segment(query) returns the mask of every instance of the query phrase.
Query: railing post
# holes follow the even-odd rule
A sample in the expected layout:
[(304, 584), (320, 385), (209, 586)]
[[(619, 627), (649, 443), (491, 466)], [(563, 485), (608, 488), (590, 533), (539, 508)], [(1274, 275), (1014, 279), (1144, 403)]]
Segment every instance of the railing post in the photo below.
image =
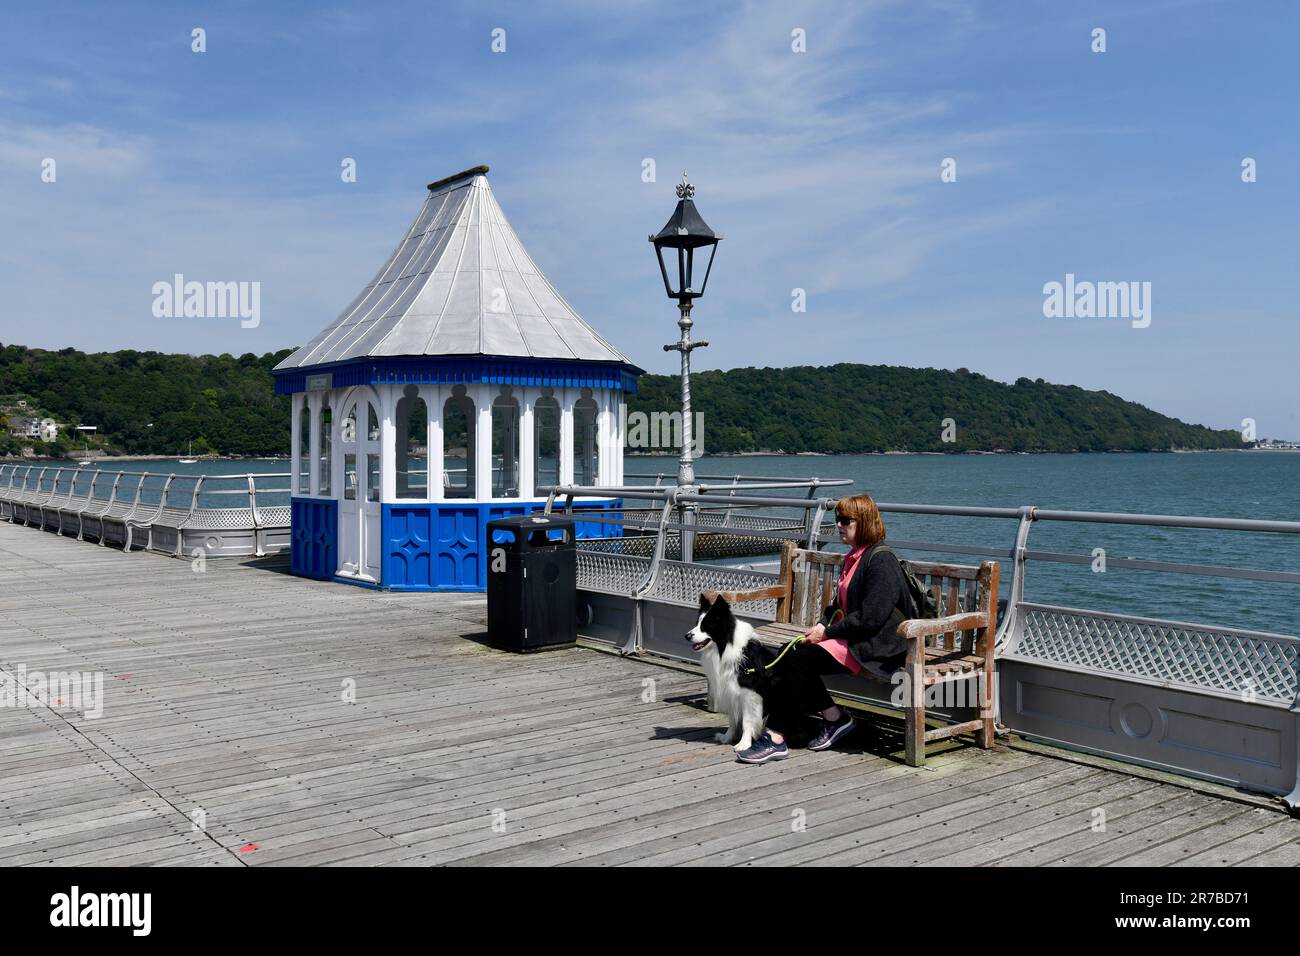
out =
[(206, 478), (206, 475), (201, 475), (197, 478), (192, 495), (189, 513), (181, 520), (187, 521), (193, 516), (197, 509), (201, 488)]
[[(155, 513), (155, 517), (160, 516), (167, 505), (170, 488), (176, 476), (174, 472), (167, 477), (160, 495), (159, 507)], [(152, 550), (153, 521), (151, 520), (147, 529), (146, 542), (143, 550)], [(128, 526), (128, 543), (129, 545), (130, 530)], [(178, 529), (178, 543), (180, 538), (180, 534)], [(179, 543), (177, 552), (179, 554)]]
[(8, 509), (7, 515), (12, 515), (14, 491), (14, 485), (17, 478), (17, 474), (18, 464), (13, 464), (9, 477), (9, 483), (6, 492), (4, 501), (0, 503), (3, 507)]
[(13, 483), (17, 473), (17, 464), (5, 467), (10, 469), (8, 475), (8, 483), (6, 487), (3, 501), (0, 501), (0, 509), (7, 507), (12, 509), (11, 494)]
[[(733, 507), (729, 504), (724, 513), (721, 527), (729, 527), (730, 525), (733, 512)], [(729, 491), (728, 498), (734, 498), (741, 476), (737, 474), (733, 477), (731, 486)]]
[(666, 552), (666, 526), (676, 504), (674, 494), (665, 503), (662, 508), (656, 532), (656, 540), (646, 577), (638, 586), (634, 588), (631, 597), (640, 598), (652, 588), (657, 578), (661, 562)]
[(249, 495), (249, 505), (252, 516), (255, 551), (255, 556), (260, 557), (265, 556), (265, 550), (263, 546), (263, 533), (260, 512), (258, 508), (255, 476), (251, 472), (247, 476)]
[(807, 528), (808, 532), (806, 547), (810, 550), (817, 550), (818, 539), (822, 517), (831, 499), (819, 498), (816, 510), (805, 510), (805, 514), (809, 516)]
[[(29, 493), (28, 483), (31, 477), (31, 473), (35, 466), (29, 465), (24, 475), (21, 493), (22, 497), (26, 498)], [(12, 524), (15, 520), (16, 511), (11, 503), (9, 518)]]
[(177, 522), (176, 529), (177, 536), (174, 555), (179, 557), (184, 553), (183, 542), (183, 530), (197, 512), (199, 499), (202, 486), (207, 475), (198, 475), (196, 481), (191, 498), (190, 508), (187, 514)]
[(24, 526), (30, 526), (30, 520), (32, 507), (41, 496), (43, 482), (45, 479), (45, 474), (50, 468), (47, 466), (41, 469), (36, 486), (36, 493), (32, 501), (24, 505)]
[[(84, 515), (87, 509), (89, 509), (95, 500), (96, 485), (103, 472), (98, 469), (96, 469), (90, 482), (87, 495), (86, 500), (78, 510), (77, 518), (78, 520), (78, 528), (75, 540), (79, 541), (83, 540)], [(61, 533), (61, 521), (60, 523), (60, 535)]]
[(668, 520), (676, 505), (676, 492), (672, 492), (662, 507), (656, 537), (656, 542), (645, 579), (634, 588), (630, 596), (634, 603), (634, 619), (632, 631), (627, 642), (621, 650), (623, 654), (641, 654), (643, 647), (641, 622), (642, 608), (642, 597), (652, 589), (657, 579), (666, 548), (666, 528)]
[(142, 494), (143, 485), (148, 475), (147, 471), (141, 474), (132, 503), (132, 507), (130, 512), (128, 512), (128, 516), (133, 516), (139, 505)]
[(1023, 601), (1026, 571), (1025, 555), (1027, 548), (1027, 539), (1037, 514), (1038, 506), (1023, 506), (1019, 509), (1020, 515), (1012, 552), (1012, 574), (1007, 606), (1007, 612), (1003, 617), (995, 642), (995, 648), (1004, 649), (1012, 634), (1017, 615), (1017, 607)]

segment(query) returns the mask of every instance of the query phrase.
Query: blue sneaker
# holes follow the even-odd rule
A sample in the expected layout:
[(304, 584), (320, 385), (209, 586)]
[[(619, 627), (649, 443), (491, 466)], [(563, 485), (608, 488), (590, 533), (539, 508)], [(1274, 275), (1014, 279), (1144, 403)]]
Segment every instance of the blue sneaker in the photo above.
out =
[(854, 720), (847, 712), (842, 711), (840, 720), (834, 723), (824, 720), (822, 730), (807, 746), (807, 750), (820, 751), (830, 748), (857, 725)]
[(747, 749), (737, 753), (737, 760), (744, 763), (755, 764), (788, 758), (789, 750), (785, 743), (775, 744), (768, 734), (764, 734)]

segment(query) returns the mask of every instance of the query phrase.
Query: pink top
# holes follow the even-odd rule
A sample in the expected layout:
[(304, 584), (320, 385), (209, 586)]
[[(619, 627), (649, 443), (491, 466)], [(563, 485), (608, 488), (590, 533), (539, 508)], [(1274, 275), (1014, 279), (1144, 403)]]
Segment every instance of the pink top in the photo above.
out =
[[(864, 545), (852, 550), (844, 559), (837, 584), (837, 607), (843, 609), (847, 601), (848, 586), (860, 558), (867, 549)], [(829, 638), (822, 641), (819, 645), (839, 663), (855, 675), (861, 670), (861, 666), (852, 655), (847, 641), (842, 638)]]
[(847, 602), (847, 590), (857, 564), (866, 550), (866, 546), (859, 546), (847, 554), (843, 561), (837, 584), (837, 606), (843, 610)]

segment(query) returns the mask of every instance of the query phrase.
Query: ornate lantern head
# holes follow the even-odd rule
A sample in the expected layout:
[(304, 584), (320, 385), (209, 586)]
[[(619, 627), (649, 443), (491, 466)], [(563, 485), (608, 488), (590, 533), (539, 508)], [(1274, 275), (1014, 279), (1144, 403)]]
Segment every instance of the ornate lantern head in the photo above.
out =
[[(695, 189), (683, 172), (683, 182), (675, 188), (679, 199), (673, 214), (660, 232), (649, 237), (655, 248), (668, 297), (685, 304), (704, 294), (718, 242), (723, 238), (708, 227), (699, 214), (693, 201)], [(708, 249), (708, 259), (703, 279), (696, 290), (693, 282), (695, 251)], [(676, 251), (676, 289), (672, 284), (664, 254), (665, 249)]]

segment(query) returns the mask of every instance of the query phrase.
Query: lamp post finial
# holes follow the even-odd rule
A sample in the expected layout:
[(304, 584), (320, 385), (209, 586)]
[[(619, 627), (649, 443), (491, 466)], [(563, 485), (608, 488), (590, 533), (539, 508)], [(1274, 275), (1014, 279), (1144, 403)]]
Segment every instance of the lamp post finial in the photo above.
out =
[(682, 183), (676, 186), (676, 193), (679, 199), (685, 200), (692, 199), (695, 193), (695, 186), (690, 183), (686, 172), (684, 169)]

